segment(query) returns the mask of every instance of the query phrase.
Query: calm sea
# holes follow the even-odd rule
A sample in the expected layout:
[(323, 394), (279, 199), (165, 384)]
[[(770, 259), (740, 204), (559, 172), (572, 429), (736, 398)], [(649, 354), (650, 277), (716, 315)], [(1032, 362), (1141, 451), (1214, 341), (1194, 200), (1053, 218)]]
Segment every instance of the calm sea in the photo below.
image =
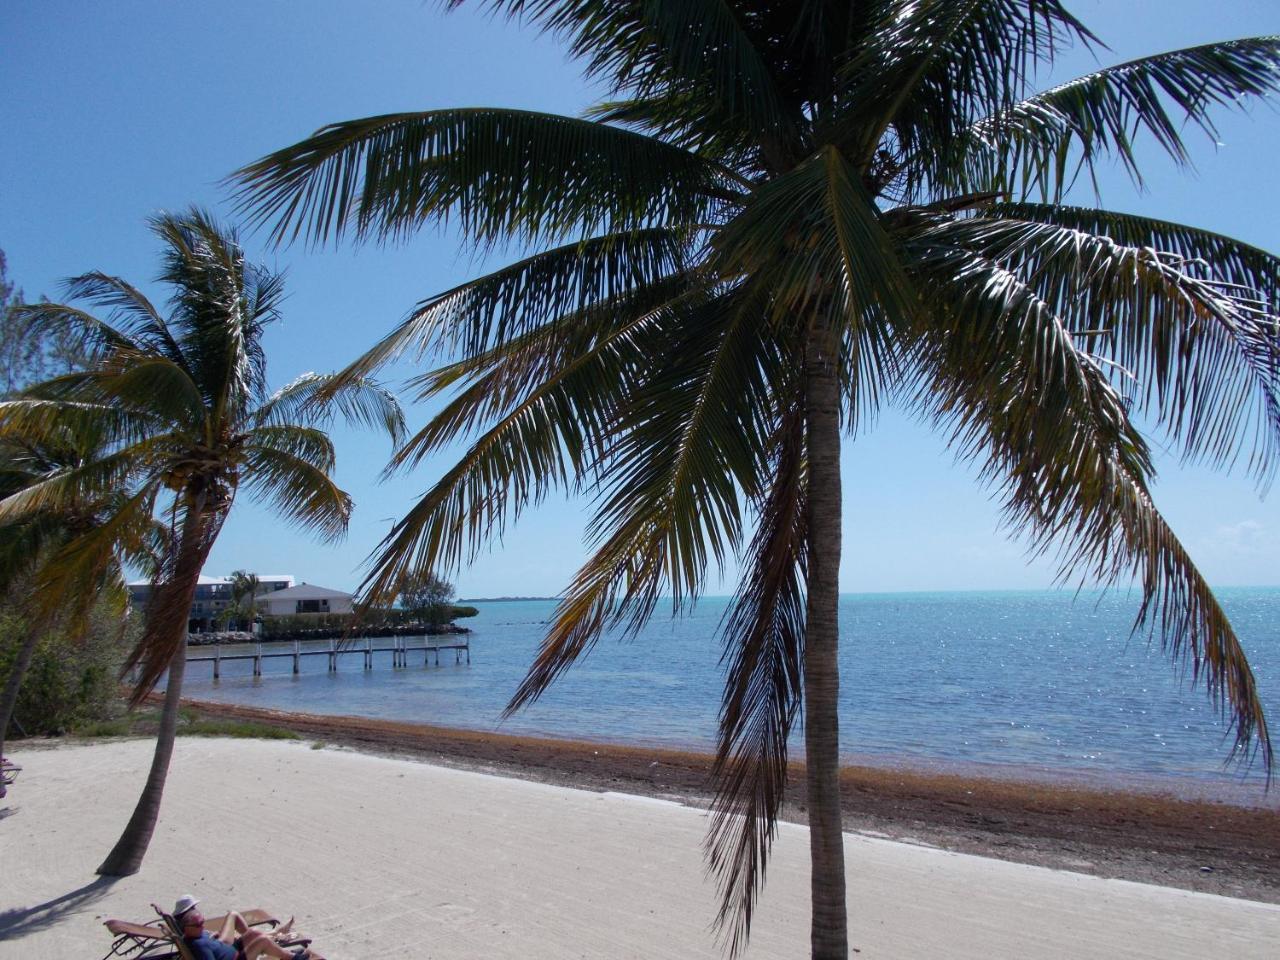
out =
[[(1199, 791), (1260, 792), (1261, 771), (1224, 766), (1231, 738), (1203, 690), (1184, 684), (1157, 645), (1129, 634), (1137, 603), (1130, 596), (1046, 592), (975, 592), (851, 595), (841, 597), (841, 742), (849, 761), (1080, 777), (1126, 782), (1166, 782)], [(604, 641), (535, 705), (502, 724), (498, 716), (535, 652), (554, 601), (483, 602), (471, 625), (471, 665), (454, 665), (452, 653), (443, 654), (440, 667), (426, 667), (415, 657), (408, 668), (392, 669), (388, 653), (366, 672), (360, 654), (344, 657), (338, 673), (328, 674), (322, 657), (305, 658), (299, 677), (286, 659), (267, 661), (264, 677), (253, 678), (248, 662), (223, 665), (222, 679), (214, 681), (210, 665), (196, 664), (188, 671), (187, 696), (287, 710), (363, 716), (482, 730), (651, 745), (706, 748), (713, 742), (723, 674), (716, 629), (729, 601), (710, 597), (683, 620), (657, 619), (632, 642)], [(1274, 729), (1280, 732), (1280, 588), (1220, 590), (1219, 594), (1250, 657)]]

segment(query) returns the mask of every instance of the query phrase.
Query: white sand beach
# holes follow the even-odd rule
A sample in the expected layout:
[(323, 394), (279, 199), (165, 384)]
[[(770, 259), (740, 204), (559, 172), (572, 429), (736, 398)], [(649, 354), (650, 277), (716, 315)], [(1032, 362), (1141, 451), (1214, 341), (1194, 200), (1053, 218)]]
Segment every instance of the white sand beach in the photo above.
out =
[[(159, 828), (140, 874), (108, 883), (93, 873), (127, 819), (150, 762), (152, 743), (144, 740), (12, 750), (24, 771), (0, 807), (0, 959), (101, 958), (111, 945), (104, 918), (151, 919), (150, 901), (169, 904), (185, 891), (201, 897), (208, 913), (260, 905), (297, 921), (331, 960), (374, 958), (718, 958), (723, 955), (711, 929), (717, 894), (702, 865), (705, 813), (665, 801), (576, 790), (294, 742), (181, 739), (177, 745)], [(852, 834), (847, 842), (851, 944), (865, 960), (920, 958), (1273, 958), (1280, 940), (1280, 907), (994, 860)], [(807, 957), (807, 837), (803, 827), (783, 824), (747, 958)]]

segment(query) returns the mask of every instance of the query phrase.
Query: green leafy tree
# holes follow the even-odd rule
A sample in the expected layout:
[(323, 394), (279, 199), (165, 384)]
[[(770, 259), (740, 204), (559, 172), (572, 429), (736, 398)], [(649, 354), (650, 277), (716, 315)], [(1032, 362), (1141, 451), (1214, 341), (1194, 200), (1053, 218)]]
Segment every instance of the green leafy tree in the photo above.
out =
[(351, 509), (350, 497), (333, 483), (334, 447), (323, 429), (335, 412), (399, 438), (404, 426), (396, 399), (372, 382), (306, 374), (274, 393), (268, 392), (262, 335), (277, 317), (284, 290), (281, 277), (247, 262), (233, 232), (221, 230), (206, 214), (196, 210), (183, 216), (164, 215), (151, 222), (164, 251), (159, 281), (172, 291), (167, 318), (136, 288), (120, 278), (92, 272), (66, 282), (69, 295), (110, 311), (104, 320), (68, 304), (43, 303), (23, 308), (24, 318), (36, 328), (69, 332), (91, 357), (90, 367), (31, 387), (21, 398), (0, 403), (0, 439), (36, 444), (64, 434), (100, 437), (100, 452), (79, 464), (55, 471), (0, 501), (0, 522), (11, 522), (124, 491), (103, 523), (72, 538), (47, 573), (49, 598), (68, 595), (63, 586), (119, 549), (121, 534), (158, 513), (174, 533), (157, 562), (143, 630), (124, 667), (140, 670), (132, 700), (138, 702), (168, 673), (155, 756), (139, 802), (118, 843), (98, 871), (111, 876), (137, 872), (155, 826), (172, 750), (186, 656), (187, 616), (202, 568), (242, 485), (251, 497), (269, 503), (281, 517), (331, 542), (344, 535)]
[[(88, 615), (73, 630), (57, 625), (34, 634), (36, 643), (23, 668), (23, 680), (12, 712), (26, 736), (58, 735), (83, 724), (108, 718), (118, 702), (118, 671), (140, 619), (123, 614), (127, 599), (114, 589), (95, 594)], [(0, 676), (8, 675), (34, 633), (23, 614), (22, 597), (12, 597), (0, 606)]]
[(488, 5), (561, 36), (613, 98), (578, 118), (485, 107), (384, 115), (334, 124), (237, 172), (240, 206), (280, 241), (393, 240), (446, 219), (482, 250), (517, 241), (533, 252), (495, 272), (429, 298), (347, 372), (360, 377), (407, 351), (453, 358), (416, 380), (422, 398), (447, 397), (441, 411), (395, 455), (392, 467), (409, 468), (465, 437), (471, 446), (394, 528), (376, 553), (365, 596), (387, 596), (410, 569), (455, 570), (525, 510), (555, 490), (591, 490), (599, 499), (588, 529), (594, 553), (570, 583), (511, 710), (531, 701), (608, 630), (634, 635), (665, 597), (686, 610), (720, 562), (741, 555), (744, 578), (724, 627), (728, 666), (716, 768), (720, 784), (707, 849), (723, 893), (720, 920), (734, 950), (744, 945), (785, 786), (788, 739), (802, 705), (812, 866), (812, 955), (843, 960), (848, 954), (838, 767), (837, 575), (842, 551), (840, 445), (886, 402), (922, 412), (1004, 497), (1008, 520), (1042, 550), (1060, 548), (1062, 577), (1137, 583), (1144, 599), (1135, 629), (1150, 629), (1223, 708), (1239, 749), (1273, 756), (1253, 677), (1231, 624), (1183, 546), (1150, 499), (1151, 448), (1132, 417), (1142, 415), (1193, 461), (1248, 464), (1265, 481), (1280, 440), (1279, 260), (1264, 251), (1196, 227), (1064, 203), (1075, 178), (1116, 159), (1138, 179), (1144, 147), (1188, 161), (1187, 135), (1213, 131), (1212, 110), (1274, 93), (1280, 85), (1280, 39), (1219, 42), (1124, 63), (1040, 93), (1030, 85), (1065, 45), (1096, 40), (1057, 0), (634, 0), (493, 0)]
[[(56, 637), (72, 645), (84, 639), (93, 598), (104, 593), (104, 608), (113, 605), (122, 614), (125, 597), (120, 565), (114, 559), (94, 570), (81, 571), (85, 576), (55, 614), (31, 601), (39, 597), (41, 564), (52, 559), (69, 534), (95, 524), (107, 506), (104, 500), (71, 504), (56, 510), (43, 510), (14, 522), (0, 522), (0, 594), (20, 635), (7, 662), (0, 697), (0, 756), (19, 698), (21, 686), (43, 637)], [(21, 315), (22, 292), (8, 279), (5, 255), (0, 250), (0, 398), (13, 396), (25, 386), (84, 365), (85, 357), (71, 338), (61, 331), (46, 333), (32, 328)], [(98, 439), (63, 434), (34, 444), (0, 439), (0, 499), (58, 469), (71, 466), (92, 455)], [(133, 556), (135, 561), (145, 563), (146, 557)]]
[[(76, 646), (85, 641), (93, 611), (98, 633), (102, 633), (105, 620), (114, 614), (118, 620), (124, 618), (128, 603), (122, 564), (128, 562), (138, 569), (149, 570), (167, 532), (149, 516), (137, 515), (118, 529), (115, 549), (96, 554), (89, 563), (68, 563), (69, 542), (104, 525), (123, 502), (121, 491), (101, 490), (0, 518), (0, 603), (10, 611), (20, 637), (7, 661), (0, 698), (0, 756), (24, 681), (42, 640), (56, 638), (55, 646)], [(0, 501), (64, 471), (75, 469), (103, 454), (100, 435), (59, 431), (37, 438), (3, 437), (0, 441)]]
[(455, 593), (453, 585), (430, 572), (408, 575), (402, 582), (399, 591), (399, 605), (416, 620), (432, 626), (440, 626), (452, 620), (453, 604)]
[(231, 573), (231, 606), (224, 612), (229, 620), (234, 620), (251, 625), (257, 613), (256, 602), (261, 586), (258, 575), (242, 570), (236, 570)]
[(26, 386), (84, 366), (85, 357), (74, 340), (63, 331), (41, 331), (32, 329), (23, 319), (18, 309), (23, 300), (23, 294), (7, 276), (7, 265), (4, 253), (0, 249), (0, 395), (10, 394)]

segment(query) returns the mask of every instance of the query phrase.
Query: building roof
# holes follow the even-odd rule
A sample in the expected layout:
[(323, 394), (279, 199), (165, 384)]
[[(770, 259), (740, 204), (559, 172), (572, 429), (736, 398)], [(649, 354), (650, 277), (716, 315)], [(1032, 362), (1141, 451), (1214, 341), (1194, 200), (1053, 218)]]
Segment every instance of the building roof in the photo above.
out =
[(320, 586), (302, 583), (296, 586), (262, 595), (258, 599), (274, 601), (279, 600), (305, 600), (339, 598), (353, 599), (353, 594)]
[[(232, 580), (230, 576), (216, 577), (200, 575), (198, 579), (198, 585), (202, 586), (211, 585), (222, 585), (231, 584)], [(257, 574), (259, 582), (263, 584), (285, 581), (292, 583), (295, 579), (293, 575), (277, 575)], [(151, 581), (146, 578), (127, 582), (128, 587), (145, 587), (151, 585)]]

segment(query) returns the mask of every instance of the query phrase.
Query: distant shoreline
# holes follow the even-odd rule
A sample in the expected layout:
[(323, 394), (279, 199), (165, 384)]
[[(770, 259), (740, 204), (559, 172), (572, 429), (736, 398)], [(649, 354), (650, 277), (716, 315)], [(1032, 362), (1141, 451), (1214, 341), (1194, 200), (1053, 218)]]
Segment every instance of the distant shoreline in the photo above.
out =
[[(933, 595), (1019, 595), (1042, 594), (1092, 596), (1099, 595), (1122, 596), (1130, 595), (1137, 599), (1141, 591), (1133, 592), (1133, 588), (1120, 585), (1108, 587), (1092, 584), (1080, 588), (1047, 586), (1019, 587), (916, 588), (912, 589), (840, 591), (840, 599), (865, 598), (880, 599), (890, 597), (910, 598)], [(534, 601), (558, 601), (563, 598), (556, 596), (503, 596), (499, 597), (458, 598), (455, 603), (492, 603)], [(1253, 585), (1229, 584), (1211, 585), (1214, 592), (1257, 591), (1280, 591), (1280, 584)], [(732, 600), (733, 594), (709, 594), (701, 596), (699, 601)], [(662, 600), (669, 600), (670, 596), (662, 596)]]
[(556, 597), (534, 596), (504, 596), (500, 597), (464, 598), (458, 598), (456, 602), (472, 604), (477, 603), (497, 603), (531, 601), (557, 601), (561, 598)]

